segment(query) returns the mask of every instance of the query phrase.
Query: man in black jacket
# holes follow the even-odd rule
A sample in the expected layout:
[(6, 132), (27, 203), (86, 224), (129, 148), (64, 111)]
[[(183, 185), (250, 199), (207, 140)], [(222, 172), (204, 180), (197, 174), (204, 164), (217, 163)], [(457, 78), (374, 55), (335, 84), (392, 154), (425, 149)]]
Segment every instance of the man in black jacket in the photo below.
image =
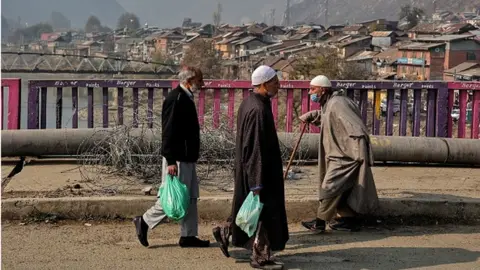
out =
[[(169, 92), (163, 104), (162, 111), (162, 147), (163, 165), (162, 176), (165, 181), (166, 174), (175, 175), (188, 187), (190, 194), (190, 204), (187, 214), (181, 222), (181, 236), (179, 242), (180, 247), (209, 247), (209, 241), (203, 241), (197, 238), (198, 232), (198, 224), (197, 201), (199, 194), (199, 187), (196, 172), (196, 163), (199, 157), (200, 141), (200, 129), (195, 104), (193, 98), (193, 92), (204, 86), (202, 73), (199, 69), (190, 67), (185, 67), (179, 74), (180, 85)], [(138, 238), (140, 242), (143, 246), (148, 246), (147, 235), (148, 228), (154, 228), (167, 218), (159, 199), (153, 206), (145, 212), (143, 216), (137, 216), (133, 221), (135, 225)]]

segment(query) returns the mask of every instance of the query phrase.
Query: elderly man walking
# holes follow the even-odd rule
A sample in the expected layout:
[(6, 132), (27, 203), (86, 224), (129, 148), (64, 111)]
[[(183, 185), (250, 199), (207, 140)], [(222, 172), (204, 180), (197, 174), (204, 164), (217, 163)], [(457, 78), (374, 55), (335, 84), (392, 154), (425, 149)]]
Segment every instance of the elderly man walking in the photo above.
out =
[[(213, 234), (225, 256), (229, 256), (228, 252), (229, 236), (232, 235), (232, 244), (237, 247), (241, 247), (252, 250), (252, 254), (250, 264), (252, 268), (265, 269), (283, 269), (283, 264), (275, 262), (271, 256), (271, 252), (283, 250), (289, 238), (285, 204), (283, 169), (281, 154), (271, 106), (271, 99), (277, 94), (279, 87), (279, 81), (275, 71), (267, 66), (260, 66), (252, 73), (252, 83), (254, 87), (254, 92), (242, 102), (238, 111), (235, 163), (235, 181), (232, 214), (226, 224), (213, 228)], [(255, 235), (250, 238), (234, 222), (240, 208), (251, 190), (256, 196), (260, 196), (260, 200), (264, 205), (259, 219), (259, 223)]]
[[(199, 187), (196, 172), (196, 163), (199, 157), (200, 141), (200, 129), (195, 104), (193, 98), (193, 92), (204, 86), (202, 73), (198, 68), (186, 67), (179, 73), (180, 83), (178, 87), (169, 92), (163, 104), (162, 111), (162, 147), (161, 152), (163, 157), (162, 184), (168, 174), (173, 175), (177, 175), (180, 181), (186, 185), (190, 193), (190, 204), (186, 215), (181, 222), (181, 236), (179, 242), (180, 247), (209, 247), (209, 241), (203, 241), (197, 238), (198, 232), (198, 224), (197, 201), (199, 194)], [(167, 218), (159, 199), (155, 204), (141, 216), (137, 216), (133, 221), (135, 225), (138, 238), (140, 242), (143, 246), (148, 246), (147, 234), (148, 228), (153, 229)]]
[(320, 202), (317, 213), (317, 218), (311, 221), (302, 222), (303, 226), (312, 231), (323, 232), (328, 221), (331, 230), (354, 231), (359, 228), (359, 222), (357, 218), (359, 214), (371, 214), (378, 206), (378, 198), (371, 168), (373, 160), (368, 130), (362, 120), (359, 109), (355, 103), (341, 92), (333, 89), (331, 83), (327, 77), (321, 75), (314, 78), (311, 82), (310, 91), (311, 101), (320, 103), (321, 110), (311, 111), (301, 116), (299, 120), (321, 126), (319, 152), (320, 188), (319, 196)]

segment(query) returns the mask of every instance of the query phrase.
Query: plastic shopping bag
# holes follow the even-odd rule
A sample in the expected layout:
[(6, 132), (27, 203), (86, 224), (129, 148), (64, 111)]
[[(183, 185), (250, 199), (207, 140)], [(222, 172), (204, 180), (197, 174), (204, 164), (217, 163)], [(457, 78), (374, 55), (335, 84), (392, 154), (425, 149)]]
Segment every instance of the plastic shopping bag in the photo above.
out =
[(160, 188), (158, 193), (161, 204), (164, 211), (168, 218), (175, 221), (178, 221), (184, 218), (188, 210), (190, 198), (189, 192), (187, 186), (179, 180), (177, 176), (172, 176), (167, 173), (166, 181)]
[(241, 228), (249, 237), (252, 237), (256, 231), (260, 215), (264, 204), (260, 202), (259, 195), (254, 196), (253, 192), (251, 191), (243, 203), (237, 214), (235, 222), (237, 226)]

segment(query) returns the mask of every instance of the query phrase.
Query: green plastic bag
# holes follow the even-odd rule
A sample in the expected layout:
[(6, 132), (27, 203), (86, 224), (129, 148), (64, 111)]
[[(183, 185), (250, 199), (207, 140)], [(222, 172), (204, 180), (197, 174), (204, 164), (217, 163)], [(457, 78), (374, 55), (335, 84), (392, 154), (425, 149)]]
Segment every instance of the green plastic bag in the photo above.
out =
[(237, 214), (235, 222), (237, 226), (241, 228), (249, 237), (252, 237), (257, 229), (259, 218), (264, 204), (260, 202), (259, 195), (254, 196), (253, 192), (251, 191), (243, 203)]
[(168, 218), (175, 221), (178, 221), (184, 218), (188, 210), (190, 198), (189, 192), (187, 186), (179, 180), (177, 176), (172, 176), (167, 173), (166, 181), (160, 188), (158, 193), (161, 204), (164, 211)]

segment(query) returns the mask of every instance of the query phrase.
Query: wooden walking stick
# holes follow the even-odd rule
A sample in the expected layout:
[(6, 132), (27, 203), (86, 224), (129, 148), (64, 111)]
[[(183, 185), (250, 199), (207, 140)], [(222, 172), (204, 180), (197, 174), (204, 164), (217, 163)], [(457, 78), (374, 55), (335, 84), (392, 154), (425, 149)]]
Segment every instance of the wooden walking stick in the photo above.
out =
[(308, 124), (305, 122), (303, 122), (302, 125), (300, 134), (297, 142), (293, 150), (286, 168), (286, 170), (284, 173), (284, 178), (286, 181), (288, 174), (289, 168), (290, 168), (299, 145), (301, 141), (303, 135), (305, 131)]

